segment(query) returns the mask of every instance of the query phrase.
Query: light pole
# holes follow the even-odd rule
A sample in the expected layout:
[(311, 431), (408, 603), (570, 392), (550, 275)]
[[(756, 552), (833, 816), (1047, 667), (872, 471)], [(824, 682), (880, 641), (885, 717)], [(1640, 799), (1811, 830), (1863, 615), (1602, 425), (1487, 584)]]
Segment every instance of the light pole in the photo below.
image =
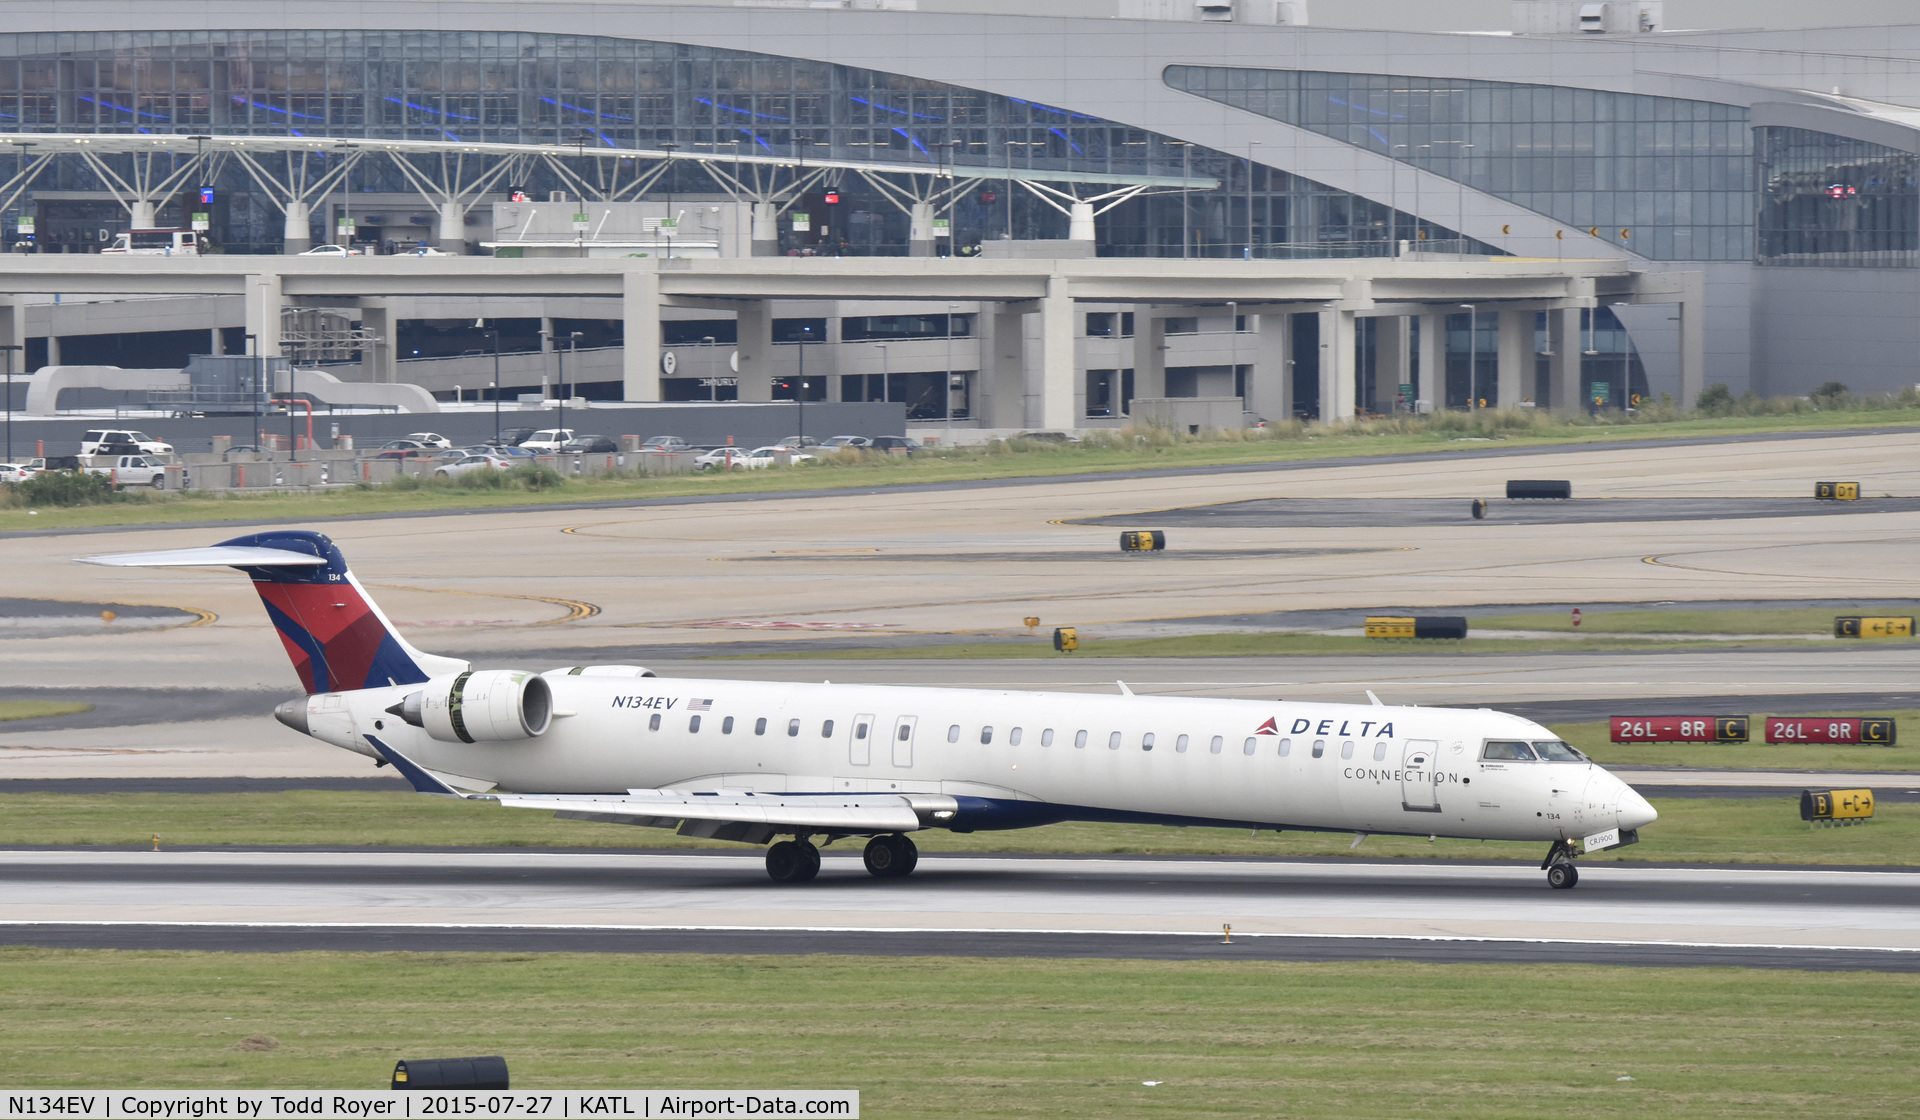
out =
[(1005, 191), (1006, 195), (1006, 239), (1010, 241), (1014, 239), (1013, 214), (1013, 178), (1011, 173), (1013, 165), (1012, 149), (1018, 141), (1009, 140), (1004, 142), (1006, 150), (1006, 160), (1007, 174)]
[[(707, 368), (711, 371), (712, 367), (711, 362), (712, 352), (711, 348), (716, 344), (717, 340), (716, 336), (703, 336), (701, 340), (703, 346), (708, 348), (708, 359)], [(710, 393), (710, 402), (717, 402), (718, 377), (710, 372), (708, 378)]]
[[(494, 367), (493, 383), (495, 431), (495, 445), (500, 445), (502, 432), (501, 421), (500, 391), (501, 375), (501, 346), (500, 333), (497, 328), (485, 328), (485, 318), (476, 318), (474, 326), (480, 329), (484, 337), (490, 336), (493, 343)], [(466, 353), (482, 353), (485, 351), (473, 350)]]
[(0, 345), (0, 351), (5, 351), (5, 373), (6, 395), (5, 428), (6, 458), (10, 464), (13, 460), (11, 420), (11, 380), (13, 373), (13, 351), (21, 351), (24, 358), (24, 345)]
[(946, 340), (946, 374), (943, 387), (943, 425), (950, 430), (952, 392), (954, 375), (953, 366), (953, 347), (955, 312), (957, 304), (947, 303)]
[[(1420, 241), (1424, 240), (1424, 232), (1421, 228), (1422, 217), (1421, 198), (1421, 176), (1425, 157), (1416, 157), (1413, 162), (1415, 169), (1415, 205), (1413, 217), (1415, 248), (1418, 252)], [(1419, 145), (1417, 151), (1423, 153), (1430, 150), (1431, 145)]]
[(581, 331), (571, 331), (563, 336), (556, 332), (543, 335), (557, 345), (555, 350), (558, 367), (558, 417), (557, 430), (564, 431), (564, 415), (566, 400), (568, 393), (564, 370), (566, 350), (560, 348), (558, 344), (564, 339), (568, 349), (574, 349), (577, 356), (577, 342), (583, 335)]
[(1254, 170), (1253, 149), (1260, 144), (1260, 140), (1249, 140), (1248, 145), (1247, 168), (1247, 238), (1245, 259), (1252, 260), (1254, 238)]
[(798, 375), (795, 386), (796, 416), (796, 425), (797, 431), (795, 453), (799, 452), (804, 442), (804, 401), (806, 390), (806, 380), (804, 370), (804, 358), (806, 346), (812, 329), (810, 323), (799, 326), (800, 336), (797, 341), (798, 349)]
[(944, 180), (947, 187), (947, 223), (948, 257), (957, 257), (959, 247), (954, 224), (956, 193), (953, 189), (955, 150), (962, 142), (950, 139), (935, 144), (941, 150), (937, 180)]
[(1477, 305), (1464, 303), (1459, 306), (1470, 310), (1469, 344), (1469, 370), (1470, 410), (1477, 408), (1479, 399), (1477, 391)]
[(1399, 157), (1392, 153), (1410, 147), (1405, 144), (1393, 144), (1390, 150), (1390, 159), (1392, 163), (1390, 170), (1390, 197), (1393, 213), (1391, 221), (1392, 229), (1390, 240), (1394, 242), (1393, 255), (1398, 255), (1398, 203), (1397, 186)]
[[(672, 195), (673, 177), (672, 164), (675, 150), (679, 146), (676, 141), (670, 139), (660, 142), (658, 146), (666, 152), (666, 168), (663, 177), (666, 182), (666, 221), (674, 223), (671, 229), (677, 233), (677, 222), (674, 218)], [(673, 233), (663, 230), (667, 239), (667, 259), (673, 259)]]
[(889, 359), (888, 344), (877, 344), (882, 360), (882, 388), (883, 392), (882, 403), (886, 403), (889, 399), (890, 392)]

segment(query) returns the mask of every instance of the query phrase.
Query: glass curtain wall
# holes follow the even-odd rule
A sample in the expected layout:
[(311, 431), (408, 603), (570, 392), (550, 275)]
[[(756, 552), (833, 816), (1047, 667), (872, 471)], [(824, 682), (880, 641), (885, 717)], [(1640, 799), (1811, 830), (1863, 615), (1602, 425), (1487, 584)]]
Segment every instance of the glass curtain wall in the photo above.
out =
[[(926, 166), (1205, 175), (1224, 184), (1210, 193), (1135, 198), (1100, 219), (1102, 254), (1148, 256), (1384, 256), (1395, 238), (1456, 236), (1391, 208), (1249, 161), (1247, 154), (1212, 151), (1066, 108), (887, 73), (790, 58), (650, 41), (527, 33), (344, 30), (0, 34), (0, 128), (21, 132), (210, 133), (547, 144), (566, 149), (677, 146), (678, 152), (877, 160)], [(1067, 217), (1017, 186), (989, 181), (953, 206), (953, 252), (992, 238), (1061, 238)], [(907, 250), (907, 218), (854, 175), (837, 183), (849, 206), (829, 252), (899, 255)], [(355, 170), (354, 191), (410, 192), (408, 181), (377, 159)], [(95, 176), (76, 160), (64, 160), (52, 188), (100, 189)], [(705, 173), (687, 165), (659, 187), (683, 193), (716, 189)], [(255, 225), (266, 243), (279, 238), (262, 202)], [(232, 167), (222, 184), (246, 197), (254, 188)], [(538, 192), (565, 186), (537, 176), (525, 186)]]
[[(1752, 256), (1751, 192), (1753, 156), (1746, 108), (1702, 101), (1553, 86), (1405, 76), (1173, 65), (1163, 75), (1170, 87), (1270, 117), (1412, 165), (1567, 223), (1569, 240), (1591, 229), (1643, 256), (1664, 260), (1747, 260)], [(1416, 209), (1444, 214), (1455, 211), (1455, 199), (1423, 199)]]
[(1769, 126), (1755, 129), (1760, 186), (1756, 260), (1762, 265), (1783, 266), (1920, 268), (1920, 155), (1864, 141), (1795, 128)]

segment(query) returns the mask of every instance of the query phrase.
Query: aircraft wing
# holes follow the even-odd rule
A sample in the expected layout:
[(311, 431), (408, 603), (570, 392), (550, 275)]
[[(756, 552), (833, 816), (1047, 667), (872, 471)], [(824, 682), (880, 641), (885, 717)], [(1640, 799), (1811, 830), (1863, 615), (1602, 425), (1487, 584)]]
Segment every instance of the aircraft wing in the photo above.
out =
[(232, 566), (239, 567), (324, 566), (328, 560), (317, 556), (282, 549), (248, 546), (210, 546), (205, 547), (135, 553), (126, 553), (78, 558), (79, 562), (104, 566), (139, 567), (199, 567)]
[(846, 794), (685, 793), (669, 790), (633, 790), (624, 795), (493, 795), (503, 806), (551, 811), (562, 818), (675, 829), (681, 835), (761, 843), (778, 833), (801, 829), (823, 832), (866, 833), (907, 832), (924, 828), (923, 817), (950, 816), (958, 807), (952, 798), (939, 795)]

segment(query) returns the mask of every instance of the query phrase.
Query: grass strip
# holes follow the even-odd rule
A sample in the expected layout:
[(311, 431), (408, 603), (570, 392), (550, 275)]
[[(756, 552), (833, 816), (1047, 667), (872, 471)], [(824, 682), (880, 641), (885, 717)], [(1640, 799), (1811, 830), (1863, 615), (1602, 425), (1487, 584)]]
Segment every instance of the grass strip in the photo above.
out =
[[(665, 830), (555, 819), (543, 813), (505, 809), (488, 802), (459, 802), (400, 792), (296, 791), (210, 795), (161, 793), (70, 794), (34, 793), (0, 795), (0, 845), (30, 847), (77, 845), (148, 847), (156, 834), (164, 846), (223, 846), (697, 848), (751, 851), (744, 845), (679, 837)], [(1593, 856), (1595, 862), (1693, 862), (1834, 865), (1905, 865), (1920, 851), (1920, 803), (1882, 803), (1872, 824), (1847, 829), (1811, 828), (1798, 818), (1797, 792), (1784, 790), (1781, 796), (1756, 799), (1655, 799), (1661, 820), (1642, 832), (1642, 843)], [(1231, 829), (1071, 823), (1029, 829), (963, 834), (936, 829), (914, 834), (923, 851), (1262, 857), (1461, 858), (1538, 860), (1545, 844), (1373, 836), (1353, 850), (1351, 833), (1259, 832)]]
[(0, 1018), (10, 1039), (0, 1050), (0, 1075), (15, 1088), (383, 1088), (396, 1058), (497, 1053), (507, 1057), (515, 1087), (857, 1088), (868, 1117), (1532, 1117), (1902, 1115), (1912, 1106), (1911, 1054), (1920, 1042), (1920, 976), (1574, 966), (729, 956), (113, 952), (0, 949)]
[(81, 702), (26, 700), (0, 700), (0, 722), (34, 719), (76, 714), (91, 711), (94, 705)]
[(1263, 433), (1235, 433), (1229, 438), (1186, 438), (1155, 430), (1130, 430), (1078, 446), (1020, 443), (943, 451), (917, 457), (857, 456), (795, 468), (652, 478), (624, 476), (574, 479), (559, 488), (537, 491), (414, 484), (293, 494), (140, 494), (139, 500), (92, 506), (30, 510), (0, 486), (0, 531), (41, 531), (64, 528), (203, 521), (349, 518), (371, 514), (794, 490), (824, 490), (906, 484), (1092, 474), (1129, 470), (1310, 461), (1356, 456), (1472, 451), (1495, 439), (1507, 447), (1576, 447), (1637, 440), (1920, 426), (1920, 407), (1899, 407), (1712, 418), (1652, 419), (1595, 424), (1587, 418), (1560, 418), (1517, 411), (1361, 422), (1333, 430), (1289, 425)]
[[(1591, 652), (1756, 649), (1796, 648), (1809, 650), (1856, 649), (1855, 644), (1811, 641), (1803, 637), (1752, 638), (1736, 641), (1675, 638), (1669, 640), (1599, 636), (1446, 640), (1372, 639), (1363, 636), (1289, 632), (1233, 632), (1130, 639), (1081, 636), (1078, 652), (1063, 654), (1052, 649), (1050, 633), (1030, 639), (865, 649), (787, 650), (778, 652), (710, 655), (707, 660), (1004, 660), (1072, 657), (1091, 658), (1227, 657), (1307, 655), (1455, 655), (1477, 653)], [(1356, 626), (1363, 614), (1355, 612)]]
[[(1470, 616), (1471, 628), (1560, 632), (1568, 634), (1745, 634), (1784, 637), (1833, 634), (1834, 618), (1844, 615), (1878, 614), (1907, 615), (1915, 611), (1911, 603), (1902, 606), (1877, 609), (1794, 608), (1784, 609), (1745, 609), (1584, 611), (1581, 624), (1576, 631), (1568, 613)], [(1860, 643), (1842, 643), (1854, 647)]]

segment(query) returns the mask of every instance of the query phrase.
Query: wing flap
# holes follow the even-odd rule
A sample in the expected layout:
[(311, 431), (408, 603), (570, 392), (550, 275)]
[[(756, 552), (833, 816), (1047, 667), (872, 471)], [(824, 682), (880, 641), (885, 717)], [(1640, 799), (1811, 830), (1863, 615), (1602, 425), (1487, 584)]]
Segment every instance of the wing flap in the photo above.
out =
[(905, 797), (893, 795), (773, 794), (711, 795), (678, 794), (667, 791), (638, 791), (624, 795), (498, 795), (502, 806), (550, 811), (572, 819), (594, 820), (670, 828), (696, 821), (772, 826), (783, 829), (802, 828), (829, 831), (911, 832), (924, 826), (913, 804)]

